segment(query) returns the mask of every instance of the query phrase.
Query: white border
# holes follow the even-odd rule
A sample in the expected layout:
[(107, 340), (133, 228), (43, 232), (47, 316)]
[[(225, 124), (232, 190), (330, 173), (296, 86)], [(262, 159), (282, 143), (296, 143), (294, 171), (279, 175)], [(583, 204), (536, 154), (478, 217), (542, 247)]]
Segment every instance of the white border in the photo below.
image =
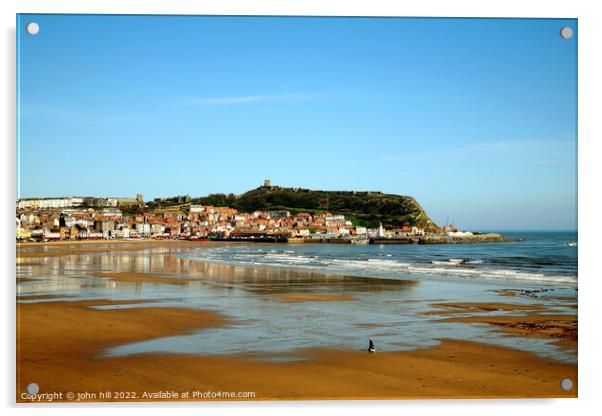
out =
[(488, 416), (543, 411), (548, 415), (586, 414), (602, 407), (598, 398), (602, 396), (600, 377), (600, 325), (596, 320), (602, 315), (596, 307), (602, 294), (599, 255), (602, 205), (600, 196), (601, 132), (602, 109), (599, 104), (602, 96), (600, 77), (602, 70), (601, 62), (602, 20), (594, 1), (519, 0), (493, 1), (460, 0), (446, 1), (320, 0), (220, 0), (4, 0), (0, 4), (3, 36), (1, 62), (3, 99), (1, 100), (3, 141), (1, 171), (3, 177), (0, 232), (3, 288), (2, 353), (3, 374), (0, 378), (0, 392), (3, 406), (8, 407), (9, 413), (58, 415), (87, 413), (105, 415), (108, 406), (67, 407), (63, 405), (48, 408), (14, 407), (15, 388), (14, 339), (15, 333), (14, 290), (14, 241), (12, 236), (15, 190), (15, 13), (104, 13), (129, 14), (307, 15), (493, 17), (564, 17), (579, 18), (579, 250), (579, 334), (580, 399), (576, 400), (481, 400), (382, 402), (302, 402), (212, 403), (146, 405), (109, 405), (133, 410), (142, 406), (146, 415), (163, 415), (167, 412), (199, 415), (199, 411), (214, 414), (236, 414), (243, 413), (256, 415), (277, 414), (305, 414), (309, 412), (325, 415), (336, 411), (352, 415), (365, 413), (392, 414), (408, 413), (458, 415), (482, 414), (486, 411)]

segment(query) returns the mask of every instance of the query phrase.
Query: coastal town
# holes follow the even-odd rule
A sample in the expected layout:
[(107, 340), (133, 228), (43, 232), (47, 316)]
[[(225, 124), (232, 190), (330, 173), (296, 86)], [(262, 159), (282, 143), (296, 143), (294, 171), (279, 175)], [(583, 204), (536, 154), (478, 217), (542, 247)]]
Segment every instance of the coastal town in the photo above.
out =
[[(380, 243), (385, 244), (453, 242), (452, 240), (468, 242), (476, 238), (484, 242), (498, 240), (497, 234), (481, 235), (459, 231), (455, 226), (447, 225), (438, 233), (426, 232), (424, 228), (409, 225), (398, 228), (385, 229), (381, 223), (375, 229), (359, 225), (342, 215), (331, 212), (291, 212), (287, 210), (259, 210), (252, 212), (241, 212), (235, 208), (192, 204), (190, 195), (144, 201), (143, 195), (139, 194), (134, 198), (97, 198), (93, 197), (31, 198), (18, 200), (16, 204), (16, 242), (44, 242), (64, 240), (117, 240), (162, 239), (201, 241), (207, 240), (224, 241), (345, 243), (356, 244)], [(167, 201), (173, 203), (164, 206)]]

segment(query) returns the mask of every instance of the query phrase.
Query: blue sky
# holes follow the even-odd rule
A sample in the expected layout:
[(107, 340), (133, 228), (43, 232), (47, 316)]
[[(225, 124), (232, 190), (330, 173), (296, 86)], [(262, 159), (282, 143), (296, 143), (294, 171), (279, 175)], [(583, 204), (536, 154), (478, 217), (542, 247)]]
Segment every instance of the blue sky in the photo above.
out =
[[(19, 197), (76, 195), (127, 196), (143, 193), (146, 199), (181, 194), (240, 193), (260, 185), (267, 177), (276, 185), (337, 190), (373, 190), (415, 196), (437, 223), (452, 220), (465, 229), (576, 229), (576, 90), (577, 20), (346, 18), (22, 15), (18, 19)], [(40, 24), (40, 34), (31, 37), (23, 29), (30, 20)], [(571, 26), (576, 36), (566, 41), (558, 35), (563, 26)]]

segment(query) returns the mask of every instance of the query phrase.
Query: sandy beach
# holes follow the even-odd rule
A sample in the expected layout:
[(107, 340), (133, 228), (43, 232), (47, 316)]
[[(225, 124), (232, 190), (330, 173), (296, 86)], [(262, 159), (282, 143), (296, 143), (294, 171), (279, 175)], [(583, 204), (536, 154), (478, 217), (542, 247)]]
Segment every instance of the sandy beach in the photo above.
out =
[(131, 251), (136, 251), (156, 247), (167, 246), (171, 247), (176, 246), (189, 247), (193, 244), (187, 241), (175, 240), (133, 239), (135, 240), (113, 240), (109, 241), (99, 240), (52, 241), (43, 243), (38, 242), (34, 243), (18, 243), (16, 247), (16, 255), (17, 259), (35, 258), (91, 253), (96, 253), (104, 249), (112, 252)]
[(194, 279), (183, 277), (174, 278), (157, 276), (153, 274), (120, 272), (100, 272), (93, 275), (97, 277), (109, 279), (113, 281), (121, 282), (140, 283), (153, 283), (176, 284), (183, 284), (194, 280)]
[(577, 366), (541, 359), (531, 354), (511, 349), (464, 341), (444, 340), (439, 346), (410, 352), (370, 354), (337, 350), (319, 349), (303, 351), (308, 360), (285, 363), (265, 363), (252, 356), (223, 356), (209, 357), (173, 354), (150, 354), (121, 358), (106, 358), (98, 355), (103, 348), (111, 345), (226, 324), (227, 320), (212, 313), (183, 309), (161, 308), (138, 308), (97, 310), (90, 307), (116, 303), (108, 301), (93, 302), (44, 302), (18, 305), (18, 385), (23, 386), (30, 380), (34, 380), (48, 392), (95, 392), (110, 391), (133, 392), (141, 401), (145, 392), (168, 391), (226, 391), (255, 392), (255, 399), (384, 398), (531, 397), (575, 397), (576, 393), (559, 392), (558, 380), (567, 377), (577, 380)]
[[(382, 350), (373, 355), (359, 349), (305, 344), (296, 349), (279, 352), (204, 353), (213, 338), (209, 331), (240, 331), (252, 343), (249, 327), (259, 332), (263, 324), (247, 310), (237, 316), (236, 310), (251, 302), (259, 302), (262, 313), (286, 313), (288, 307), (296, 308), (289, 313), (302, 325), (311, 325), (313, 313), (339, 315), (338, 308), (356, 307), (375, 295), (390, 303), (397, 296), (415, 296), (416, 284), (382, 282), (382, 286), (347, 276), (324, 276), (294, 272), (239, 269), (224, 265), (214, 266), (179, 259), (171, 249), (182, 250), (182, 243), (162, 242), (123, 244), (81, 244), (82, 252), (70, 245), (54, 244), (16, 255), (29, 261), (39, 258), (51, 264), (23, 266), (30, 282), (20, 275), (17, 308), (17, 402), (35, 401), (24, 394), (29, 383), (36, 382), (41, 392), (63, 393), (61, 401), (74, 401), (81, 393), (80, 401), (362, 399), (578, 397), (577, 363), (552, 359), (533, 352), (496, 344), (490, 339), (519, 339), (556, 343), (558, 348), (571, 351), (577, 347), (577, 314), (557, 313), (554, 304), (483, 290), (489, 302), (453, 301), (426, 302), (415, 314), (438, 328), (464, 328), (475, 328), (493, 337), (477, 342), (450, 336), (437, 338), (431, 345), (398, 351)], [(197, 342), (197, 352), (143, 352), (118, 355), (106, 353), (113, 348), (148, 341), (189, 336)], [(85, 264), (85, 279), (75, 272), (66, 278), (59, 269), (56, 280), (69, 282), (54, 293), (46, 287), (35, 289), (51, 279), (49, 272), (64, 264)], [(367, 321), (363, 330), (385, 335), (398, 324)], [(198, 298), (197, 291), (211, 295), (195, 303), (189, 301), (165, 302), (177, 295)], [(568, 377), (575, 383), (572, 391), (562, 391), (559, 381)], [(213, 302), (216, 284), (223, 293), (224, 308)], [(136, 254), (137, 263), (128, 256), (150, 247), (158, 252)], [(396, 303), (407, 308), (419, 301), (411, 298)], [(143, 260), (161, 257), (157, 267)], [(88, 289), (97, 298), (79, 298)], [(353, 289), (341, 290), (346, 281), (353, 281)], [(86, 283), (73, 291), (71, 285), (82, 280)], [(49, 257), (45, 255), (48, 248), (60, 250)], [(559, 309), (575, 299), (561, 299)], [(235, 396), (216, 396), (217, 392), (233, 392)], [(74, 393), (75, 399), (67, 399), (68, 392)], [(145, 297), (145, 291), (159, 296)], [(111, 390), (111, 397), (100, 395)]]

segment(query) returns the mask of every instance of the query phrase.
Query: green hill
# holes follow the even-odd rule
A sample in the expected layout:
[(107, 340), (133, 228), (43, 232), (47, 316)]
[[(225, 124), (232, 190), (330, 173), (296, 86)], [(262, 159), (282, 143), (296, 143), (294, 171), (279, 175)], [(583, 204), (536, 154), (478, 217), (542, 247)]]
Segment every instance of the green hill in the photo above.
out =
[(252, 212), (256, 210), (274, 210), (285, 209), (292, 213), (305, 212), (317, 213), (326, 211), (347, 216), (356, 225), (371, 227), (377, 227), (381, 221), (386, 228), (397, 228), (404, 225), (424, 227), (429, 230), (435, 230), (439, 228), (433, 223), (418, 202), (413, 197), (371, 192), (339, 191), (319, 191), (295, 188), (285, 188), (274, 186), (264, 186), (239, 195), (212, 194), (205, 197), (195, 198), (191, 202), (195, 204), (232, 207), (244, 212)]

